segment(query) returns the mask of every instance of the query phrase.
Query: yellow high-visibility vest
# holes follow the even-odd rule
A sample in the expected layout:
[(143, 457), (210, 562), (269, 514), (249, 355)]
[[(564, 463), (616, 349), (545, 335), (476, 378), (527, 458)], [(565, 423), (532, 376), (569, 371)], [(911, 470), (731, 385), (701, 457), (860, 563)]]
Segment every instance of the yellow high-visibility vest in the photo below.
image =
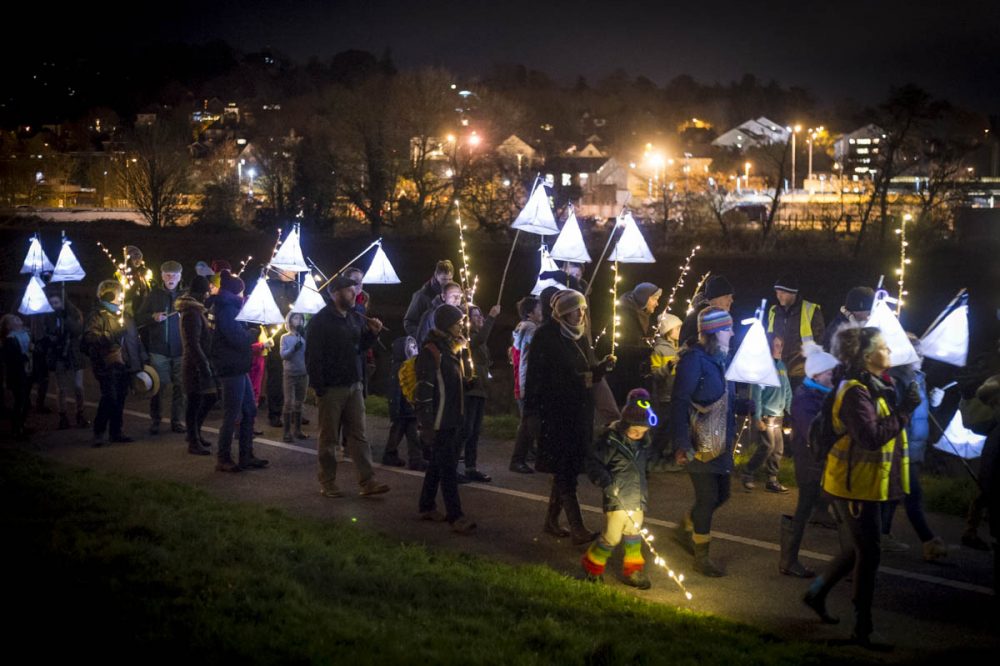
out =
[[(800, 320), (800, 337), (802, 342), (813, 342), (813, 332), (811, 324), (815, 311), (820, 307), (816, 304), (803, 300), (801, 303)], [(777, 305), (772, 305), (769, 310), (769, 316), (767, 332), (774, 333), (774, 322)]]
[[(847, 380), (840, 383), (832, 411), (832, 422), (835, 433), (839, 436), (827, 456), (823, 475), (822, 486), (825, 491), (834, 496), (846, 499), (870, 501), (888, 501), (889, 485), (893, 455), (898, 442), (902, 447), (902, 461), (901, 479), (904, 492), (910, 493), (909, 476), (908, 441), (905, 430), (874, 451), (854, 446), (840, 415), (844, 394), (856, 385), (867, 391), (867, 386), (856, 380)], [(877, 400), (878, 416), (883, 417), (889, 416), (891, 412), (885, 399), (880, 395)]]

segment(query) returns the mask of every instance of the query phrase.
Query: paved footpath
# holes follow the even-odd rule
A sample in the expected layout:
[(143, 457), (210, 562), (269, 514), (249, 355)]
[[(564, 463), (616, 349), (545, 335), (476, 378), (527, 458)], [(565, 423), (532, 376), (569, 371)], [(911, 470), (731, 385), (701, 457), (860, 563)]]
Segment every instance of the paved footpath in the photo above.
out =
[[(282, 444), (280, 430), (263, 426), (266, 434), (256, 439), (256, 454), (271, 461), (269, 469), (235, 474), (215, 473), (214, 458), (187, 455), (182, 435), (170, 433), (149, 437), (145, 403), (130, 397), (126, 413), (126, 433), (138, 437), (135, 443), (91, 448), (89, 430), (41, 431), (33, 441), (43, 454), (60, 461), (96, 469), (191, 484), (225, 499), (252, 502), (323, 520), (356, 519), (358, 524), (396, 540), (478, 554), (515, 564), (545, 565), (576, 577), (583, 548), (541, 532), (550, 476), (541, 474), (521, 475), (507, 471), (512, 442), (482, 440), (479, 469), (493, 475), (493, 482), (461, 485), (463, 508), (480, 525), (474, 536), (458, 536), (444, 525), (418, 522), (415, 509), (423, 474), (396, 468), (379, 468), (376, 475), (391, 486), (391, 493), (372, 498), (358, 497), (356, 472), (349, 460), (342, 463), (337, 484), (349, 494), (340, 500), (320, 497), (316, 477), (315, 437), (292, 444)], [(688, 603), (662, 570), (650, 567), (653, 589), (643, 593), (624, 586), (614, 573), (606, 577), (611, 585), (653, 601), (704, 611), (752, 624), (784, 637), (838, 643), (849, 636), (851, 624), (850, 583), (841, 583), (830, 597), (830, 611), (843, 617), (840, 626), (822, 625), (799, 600), (808, 583), (777, 573), (779, 515), (794, 512), (796, 491), (780, 496), (760, 491), (748, 494), (735, 484), (732, 500), (716, 514), (712, 555), (729, 573), (721, 579), (707, 579), (693, 572), (690, 557), (670, 540), (668, 532), (692, 501), (690, 482), (685, 473), (660, 473), (651, 476), (648, 524), (664, 557), (685, 575), (694, 599)], [(875, 626), (898, 647), (888, 659), (899, 662), (926, 659), (936, 652), (981, 657), (1000, 648), (997, 599), (992, 594), (991, 554), (953, 546), (944, 564), (923, 563), (920, 546), (901, 509), (896, 517), (895, 535), (911, 546), (908, 553), (883, 555), (875, 601)], [(803, 563), (821, 569), (837, 550), (836, 531), (809, 526), (803, 547)], [(581, 475), (581, 499), (590, 528), (600, 529), (600, 493)], [(931, 527), (950, 544), (958, 544), (963, 522), (955, 517), (931, 514)], [(388, 419), (368, 417), (368, 434), (378, 461), (388, 430)], [(31, 416), (38, 430), (55, 427), (56, 416)], [(213, 439), (220, 412), (213, 411), (205, 430)], [(315, 408), (306, 407), (313, 424), (303, 429), (314, 436), (316, 427)], [(609, 573), (620, 571), (620, 555), (609, 562)]]

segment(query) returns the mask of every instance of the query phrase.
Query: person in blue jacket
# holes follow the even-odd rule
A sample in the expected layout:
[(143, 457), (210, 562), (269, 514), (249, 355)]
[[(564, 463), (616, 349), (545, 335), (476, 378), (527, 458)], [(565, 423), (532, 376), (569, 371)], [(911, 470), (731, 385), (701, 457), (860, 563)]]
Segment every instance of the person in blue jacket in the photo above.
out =
[(780, 493), (787, 493), (790, 489), (779, 482), (778, 475), (784, 448), (783, 426), (785, 414), (791, 413), (792, 391), (786, 366), (782, 360), (784, 345), (783, 337), (770, 333), (771, 352), (779, 382), (778, 387), (753, 385), (751, 395), (755, 405), (754, 419), (759, 435), (758, 447), (744, 469), (742, 484), (747, 491), (751, 491), (756, 487), (754, 476), (762, 466), (767, 474), (766, 491)]

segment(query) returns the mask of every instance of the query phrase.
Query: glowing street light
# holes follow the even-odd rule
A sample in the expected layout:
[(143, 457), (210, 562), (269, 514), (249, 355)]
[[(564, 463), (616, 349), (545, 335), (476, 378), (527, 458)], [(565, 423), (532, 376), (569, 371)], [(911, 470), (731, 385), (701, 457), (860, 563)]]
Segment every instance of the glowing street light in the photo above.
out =
[(792, 149), (791, 147), (791, 190), (795, 191), (796, 167), (795, 161), (796, 159), (796, 134), (801, 131), (802, 127), (798, 123), (793, 127), (786, 127), (786, 130), (791, 133)]
[(749, 174), (751, 167), (751, 162), (747, 161), (744, 165), (744, 179), (745, 187), (749, 190)]

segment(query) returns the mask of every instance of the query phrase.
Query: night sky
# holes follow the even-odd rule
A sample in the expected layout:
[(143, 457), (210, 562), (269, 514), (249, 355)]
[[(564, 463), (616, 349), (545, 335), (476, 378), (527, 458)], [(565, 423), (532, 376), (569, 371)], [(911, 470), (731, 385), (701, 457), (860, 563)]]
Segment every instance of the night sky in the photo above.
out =
[[(314, 55), (324, 59), (344, 49), (363, 49), (379, 54), (388, 46), (398, 66), (441, 65), (468, 77), (487, 72), (494, 62), (518, 62), (550, 74), (562, 83), (571, 83), (579, 73), (593, 82), (619, 67), (662, 84), (680, 74), (689, 74), (699, 81), (728, 83), (749, 72), (764, 80), (805, 87), (827, 105), (849, 97), (868, 104), (884, 98), (890, 86), (911, 81), (955, 103), (986, 113), (1000, 110), (1000, 63), (995, 46), (1000, 27), (1000, 1), (916, 2), (909, 0), (842, 0), (823, 4), (781, 1), (759, 3), (724, 0), (683, 2), (616, 0), (601, 3), (449, 0), (299, 1), (224, 0), (163, 2), (154, 4), (120, 3), (115, 0), (60, 11), (59, 23), (42, 26), (43, 43), (84, 50), (98, 41), (124, 45), (156, 39), (198, 43), (220, 38), (246, 52), (268, 46), (301, 62)], [(30, 5), (20, 4), (21, 21), (41, 22)], [(158, 12), (156, 17), (138, 16), (138, 10)]]

